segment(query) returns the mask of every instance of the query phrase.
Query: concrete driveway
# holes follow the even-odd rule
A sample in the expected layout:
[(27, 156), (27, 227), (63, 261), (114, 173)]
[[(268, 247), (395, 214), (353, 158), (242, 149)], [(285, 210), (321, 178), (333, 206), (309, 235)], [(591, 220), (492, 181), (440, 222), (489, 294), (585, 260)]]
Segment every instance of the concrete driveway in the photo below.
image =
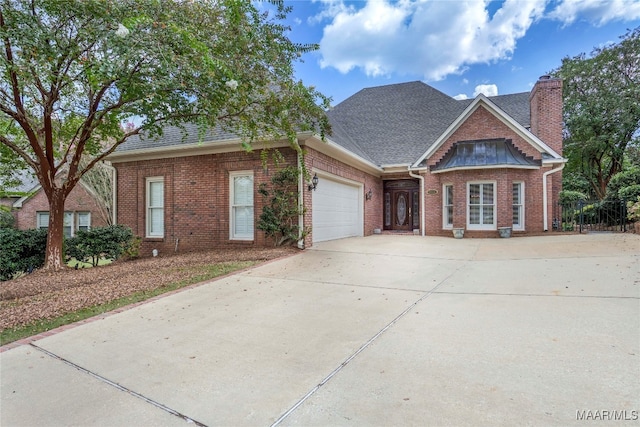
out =
[(323, 243), (294, 256), (223, 278), (0, 353), (1, 426), (94, 425), (109, 426), (268, 425), (455, 425), (579, 425), (616, 419), (632, 425), (640, 422), (640, 236), (627, 234), (589, 234), (500, 239), (456, 239), (412, 236), (372, 236)]

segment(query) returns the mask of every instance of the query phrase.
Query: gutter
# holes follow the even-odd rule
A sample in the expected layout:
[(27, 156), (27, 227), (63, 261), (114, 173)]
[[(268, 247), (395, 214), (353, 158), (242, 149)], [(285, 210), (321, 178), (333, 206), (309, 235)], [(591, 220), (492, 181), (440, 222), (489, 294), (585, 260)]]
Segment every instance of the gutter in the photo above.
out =
[(410, 166), (407, 169), (411, 177), (419, 179), (421, 183), (420, 187), (421, 195), (421, 213), (420, 211), (421, 236), (425, 238), (425, 195), (424, 180), (424, 176), (417, 174), (419, 175), (414, 174)]
[(566, 162), (563, 162), (560, 167), (552, 169), (544, 173), (543, 174), (543, 216), (544, 232), (548, 231), (548, 201), (547, 180), (547, 176), (553, 173), (555, 173), (563, 170), (565, 166)]

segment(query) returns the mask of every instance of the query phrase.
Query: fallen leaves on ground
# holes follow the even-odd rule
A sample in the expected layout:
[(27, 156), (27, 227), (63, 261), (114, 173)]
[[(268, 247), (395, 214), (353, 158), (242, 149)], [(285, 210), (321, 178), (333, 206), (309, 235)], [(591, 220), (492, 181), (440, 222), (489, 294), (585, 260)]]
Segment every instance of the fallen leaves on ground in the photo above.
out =
[(230, 262), (253, 261), (265, 261), (296, 253), (296, 249), (289, 247), (261, 248), (223, 249), (125, 261), (120, 261), (104, 266), (77, 270), (69, 269), (59, 272), (37, 271), (29, 275), (13, 280), (0, 283), (0, 330), (26, 325), (38, 320), (53, 318), (85, 308), (115, 300), (142, 291), (148, 291), (160, 288), (176, 282), (192, 279), (203, 273), (201, 267)]

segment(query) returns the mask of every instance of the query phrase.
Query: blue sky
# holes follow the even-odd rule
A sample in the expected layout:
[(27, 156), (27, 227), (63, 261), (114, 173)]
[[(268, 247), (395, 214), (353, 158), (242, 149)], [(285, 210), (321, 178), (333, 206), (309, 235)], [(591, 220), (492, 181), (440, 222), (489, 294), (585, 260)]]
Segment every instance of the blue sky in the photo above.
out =
[(297, 43), (319, 43), (320, 50), (303, 56), (304, 63), (296, 64), (296, 75), (308, 85), (314, 85), (324, 94), (332, 97), (335, 105), (363, 88), (409, 81), (421, 80), (451, 96), (472, 98), (480, 92), (489, 95), (514, 93), (528, 91), (539, 77), (560, 66), (563, 57), (591, 52), (594, 47), (616, 42), (627, 30), (640, 26), (640, 0), (568, 0), (550, 1), (540, 0), (472, 1), (450, 0), (368, 0), (354, 1), (334, 0), (298, 1), (285, 0), (285, 4), (294, 7), (288, 19), (291, 29), (290, 38)]

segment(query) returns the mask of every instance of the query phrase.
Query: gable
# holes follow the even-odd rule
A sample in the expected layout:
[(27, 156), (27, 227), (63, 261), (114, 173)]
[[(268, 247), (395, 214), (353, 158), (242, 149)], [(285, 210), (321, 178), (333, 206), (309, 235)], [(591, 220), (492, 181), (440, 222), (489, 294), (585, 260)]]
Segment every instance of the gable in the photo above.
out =
[[(431, 158), (457, 132), (464, 127), (470, 128), (477, 133), (471, 137), (457, 138), (457, 140), (473, 140), (480, 139), (513, 137), (524, 142), (528, 147), (521, 147), (522, 151), (527, 152), (531, 150), (545, 161), (550, 163), (563, 161), (562, 157), (536, 136), (497, 106), (482, 94), (477, 97), (467, 107), (450, 125), (414, 164), (414, 167), (424, 166), (427, 160)], [(492, 119), (474, 123), (474, 116), (483, 111), (489, 113)], [(495, 122), (490, 124), (487, 122)]]

